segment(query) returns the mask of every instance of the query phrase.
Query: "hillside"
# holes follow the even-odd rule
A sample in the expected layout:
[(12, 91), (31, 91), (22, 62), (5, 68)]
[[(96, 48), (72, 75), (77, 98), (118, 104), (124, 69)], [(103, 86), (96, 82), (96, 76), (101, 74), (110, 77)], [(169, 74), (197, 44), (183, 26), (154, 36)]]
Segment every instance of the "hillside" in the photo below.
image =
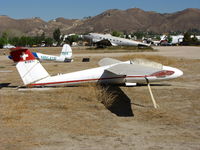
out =
[(190, 29), (196, 29), (200, 30), (200, 9), (196, 9), (192, 8), (177, 12), (169, 14), (162, 14), (155, 12), (144, 11), (140, 9), (136, 8), (125, 10), (120, 10), (116, 9), (108, 10), (96, 16), (86, 19), (79, 20), (77, 19), (71, 19), (59, 18), (46, 22), (39, 18), (23, 19), (13, 19), (7, 16), (0, 16), (0, 32), (7, 31), (14, 32), (15, 34), (36, 35), (40, 34), (44, 32), (48, 35), (52, 35), (52, 33), (56, 28), (60, 28), (63, 33), (77, 33), (100, 32), (109, 32), (114, 30), (119, 31), (125, 32), (146, 31), (151, 31), (159, 33), (163, 33), (173, 31), (186, 31)]
[(78, 32), (82, 33), (87, 32), (107, 32), (115, 30), (118, 31), (132, 32), (139, 31), (153, 31), (159, 33), (167, 32), (172, 31), (187, 31), (187, 30), (195, 28), (196, 29), (200, 29), (200, 9), (188, 9), (178, 12), (170, 14), (161, 14), (154, 12), (148, 12), (137, 8), (132, 8), (134, 9), (129, 9), (124, 11), (120, 10), (110, 10), (103, 12), (103, 13), (92, 18), (84, 21), (83, 22), (82, 24), (73, 28), (73, 32)]

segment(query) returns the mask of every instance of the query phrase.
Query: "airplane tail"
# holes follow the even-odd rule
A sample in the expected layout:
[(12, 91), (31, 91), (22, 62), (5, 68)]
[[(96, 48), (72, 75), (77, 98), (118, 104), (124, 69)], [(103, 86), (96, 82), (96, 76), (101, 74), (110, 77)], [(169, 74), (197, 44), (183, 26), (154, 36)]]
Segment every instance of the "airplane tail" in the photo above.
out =
[(62, 57), (66, 58), (71, 59), (72, 55), (72, 50), (70, 46), (68, 44), (64, 44), (61, 52), (60, 57)]
[(13, 59), (13, 60), (16, 64), (16, 67), (19, 73), (21, 78), (23, 81), (24, 85), (27, 85), (35, 82), (50, 76), (49, 75), (48, 72), (45, 70), (38, 60), (36, 60), (34, 56), (30, 51), (31, 50), (24, 48), (18, 47), (16, 48), (12, 48), (10, 54)]

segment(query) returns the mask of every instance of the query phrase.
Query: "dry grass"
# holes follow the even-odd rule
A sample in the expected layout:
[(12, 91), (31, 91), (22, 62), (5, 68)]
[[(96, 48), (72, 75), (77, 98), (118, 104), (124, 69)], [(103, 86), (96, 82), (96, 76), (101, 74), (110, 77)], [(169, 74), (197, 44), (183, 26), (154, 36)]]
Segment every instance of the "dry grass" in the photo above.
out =
[(9, 124), (12, 124), (12, 121), (15, 120), (19, 120), (21, 119), (23, 114), (27, 111), (27, 107), (25, 102), (23, 101), (19, 101), (18, 103), (14, 103), (10, 102), (9, 103), (7, 106), (7, 108), (4, 108), (2, 114), (2, 120)]
[(110, 108), (113, 104), (116, 98), (116, 95), (115, 94), (108, 91), (108, 87), (101, 87), (100, 91), (97, 95), (97, 97), (98, 97), (100, 102), (103, 103), (106, 108)]
[[(123, 57), (115, 57), (121, 60), (125, 60), (135, 58), (144, 58), (179, 68), (184, 71), (184, 76), (178, 79), (163, 83), (171, 85), (167, 86), (151, 86), (156, 100), (160, 107), (157, 111), (154, 109), (146, 86), (127, 88), (129, 87), (120, 87), (121, 91), (113, 90), (94, 84), (83, 85), (79, 87), (65, 87), (40, 90), (19, 91), (14, 87), (23, 84), (12, 62), (6, 58), (0, 61), (0, 66), (5, 66), (0, 70), (11, 70), (14, 72), (8, 73), (0, 73), (0, 83), (12, 83), (7, 87), (2, 87), (0, 90), (0, 149), (18, 149), (22, 150), (33, 149), (68, 149), (161, 149), (199, 149), (199, 127), (200, 121), (199, 116), (200, 112), (199, 97), (199, 80), (200, 60), (179, 59), (159, 56), (137, 55), (131, 55)], [(52, 74), (75, 71), (89, 68), (97, 66), (97, 63), (102, 57), (95, 56), (89, 63), (81, 63), (80, 58), (76, 58), (77, 60), (70, 64), (42, 62), (46, 69)], [(120, 99), (128, 105), (135, 115), (131, 117), (118, 117), (107, 109)], [(52, 48), (51, 52), (57, 54)], [(122, 95), (122, 92), (128, 96)]]
[(185, 59), (181, 58), (169, 57), (157, 55), (151, 55), (139, 54), (135, 54), (133, 55), (128, 55), (119, 57), (119, 59), (124, 61), (129, 60), (131, 60), (137, 58), (145, 59), (153, 61), (160, 63), (164, 65), (171, 66), (178, 66), (182, 68), (186, 68), (189, 67), (185, 65), (190, 65), (192, 63), (200, 63), (200, 60), (198, 59)]
[[(56, 132), (58, 135), (57, 139), (62, 140), (59, 135), (65, 136), (67, 135), (72, 136), (76, 140), (78, 136), (82, 135), (87, 136), (97, 136), (101, 135), (110, 136), (116, 135), (110, 129), (116, 126), (111, 124), (112, 118), (112, 115), (105, 115), (107, 111), (103, 105), (98, 101), (102, 100), (96, 96), (101, 95), (106, 101), (108, 97), (102, 94), (102, 89), (100, 89), (95, 86), (90, 86), (88, 87), (75, 87), (42, 91), (18, 91), (18, 92), (14, 90), (10, 91), (9, 95), (4, 91), (0, 91), (1, 98), (0, 103), (2, 108), (0, 111), (0, 117), (1, 127), (0, 132), (1, 136), (0, 141), (0, 148), (6, 148), (6, 145), (10, 147), (10, 149), (26, 149), (54, 145), (60, 145), (61, 143), (51, 141), (48, 137), (56, 136)], [(111, 120), (106, 123), (103, 122), (104, 119), (111, 119)], [(12, 138), (10, 137), (12, 134)]]
[(134, 55), (129, 55), (121, 57), (120, 58), (120, 59), (125, 61), (126, 60), (131, 60), (137, 58), (145, 59), (157, 62), (165, 65), (170, 65), (168, 66), (173, 65), (177, 63), (181, 61), (178, 59), (172, 58), (168, 58), (163, 56), (155, 55), (148, 55), (136, 54)]
[(86, 86), (87, 86), (87, 90), (85, 94), (83, 94), (87, 97), (82, 98), (88, 101), (94, 100), (99, 102), (103, 104), (106, 108), (110, 108), (114, 102), (116, 97), (116, 94), (113, 92), (108, 91), (108, 87), (102, 86), (98, 84), (94, 84), (88, 83), (83, 85)]
[[(73, 54), (90, 53), (113, 53), (113, 50), (115, 53), (124, 52), (136, 52), (153, 51), (157, 51), (150, 48), (146, 48), (142, 49), (135, 47), (112, 47), (104, 49), (99, 49), (84, 47), (72, 47), (73, 53)], [(34, 52), (38, 52), (46, 54), (55, 55), (60, 55), (60, 53), (62, 49), (62, 47), (37, 47), (35, 48), (29, 48), (30, 50)], [(0, 56), (3, 55), (9, 55), (9, 50), (5, 49), (1, 49), (0, 52)]]
[(152, 120), (150, 121), (154, 124), (157, 124), (158, 123), (162, 125), (162, 124), (169, 125), (178, 126), (180, 125), (185, 121), (182, 119), (176, 114), (172, 112), (170, 112), (169, 108), (168, 110), (163, 109), (163, 106), (161, 103), (162, 107), (162, 108), (156, 109), (147, 109), (143, 111), (142, 112), (142, 116), (138, 117), (139, 119), (140, 120), (145, 122), (147, 120)]

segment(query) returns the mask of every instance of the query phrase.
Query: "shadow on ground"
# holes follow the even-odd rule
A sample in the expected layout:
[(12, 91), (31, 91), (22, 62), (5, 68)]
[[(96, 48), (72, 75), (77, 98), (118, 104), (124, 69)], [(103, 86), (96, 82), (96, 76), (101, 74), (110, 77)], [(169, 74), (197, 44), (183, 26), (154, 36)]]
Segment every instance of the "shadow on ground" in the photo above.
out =
[(0, 89), (6, 87), (7, 87), (12, 83), (0, 83)]
[(119, 88), (121, 87), (115, 86), (108, 86), (107, 88), (107, 92), (114, 93), (115, 95), (116, 96), (114, 101), (112, 105), (108, 108), (107, 109), (118, 116), (123, 117), (132, 117), (134, 116), (131, 106), (131, 101), (127, 95)]

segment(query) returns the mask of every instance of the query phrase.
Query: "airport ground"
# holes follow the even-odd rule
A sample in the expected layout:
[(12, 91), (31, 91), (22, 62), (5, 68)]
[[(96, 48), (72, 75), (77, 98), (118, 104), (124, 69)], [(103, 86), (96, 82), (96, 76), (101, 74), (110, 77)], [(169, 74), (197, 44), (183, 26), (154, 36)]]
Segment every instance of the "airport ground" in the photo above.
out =
[[(199, 150), (200, 146), (200, 98), (199, 94), (200, 90), (200, 47), (154, 47), (158, 50), (154, 52), (130, 52), (121, 50), (114, 52), (85, 50), (78, 48), (73, 48), (74, 56), (74, 62), (68, 63), (42, 62), (47, 71), (52, 75), (54, 74), (71, 72), (98, 66), (98, 62), (101, 58), (108, 57), (124, 60), (135, 58), (145, 58), (181, 69), (185, 73), (182, 77), (174, 80), (156, 83), (152, 84), (152, 89), (156, 100), (160, 107), (157, 110), (153, 108), (148, 91), (147, 86), (131, 87), (111, 87), (107, 88), (89, 84), (76, 87), (71, 87), (27, 89), (17, 87), (23, 84), (12, 61), (8, 60), (3, 54), (8, 52), (4, 51), (0, 52), (0, 150), (27, 150), (31, 149), (46, 150), (69, 150), (74, 149), (89, 150), (100, 150), (104, 149), (115, 150), (139, 150), (143, 149), (148, 150)], [(60, 48), (41, 48), (41, 52), (45, 53), (56, 54), (60, 54)], [(91, 62), (82, 62), (82, 57), (89, 57)], [(104, 102), (104, 105), (100, 102)]]

